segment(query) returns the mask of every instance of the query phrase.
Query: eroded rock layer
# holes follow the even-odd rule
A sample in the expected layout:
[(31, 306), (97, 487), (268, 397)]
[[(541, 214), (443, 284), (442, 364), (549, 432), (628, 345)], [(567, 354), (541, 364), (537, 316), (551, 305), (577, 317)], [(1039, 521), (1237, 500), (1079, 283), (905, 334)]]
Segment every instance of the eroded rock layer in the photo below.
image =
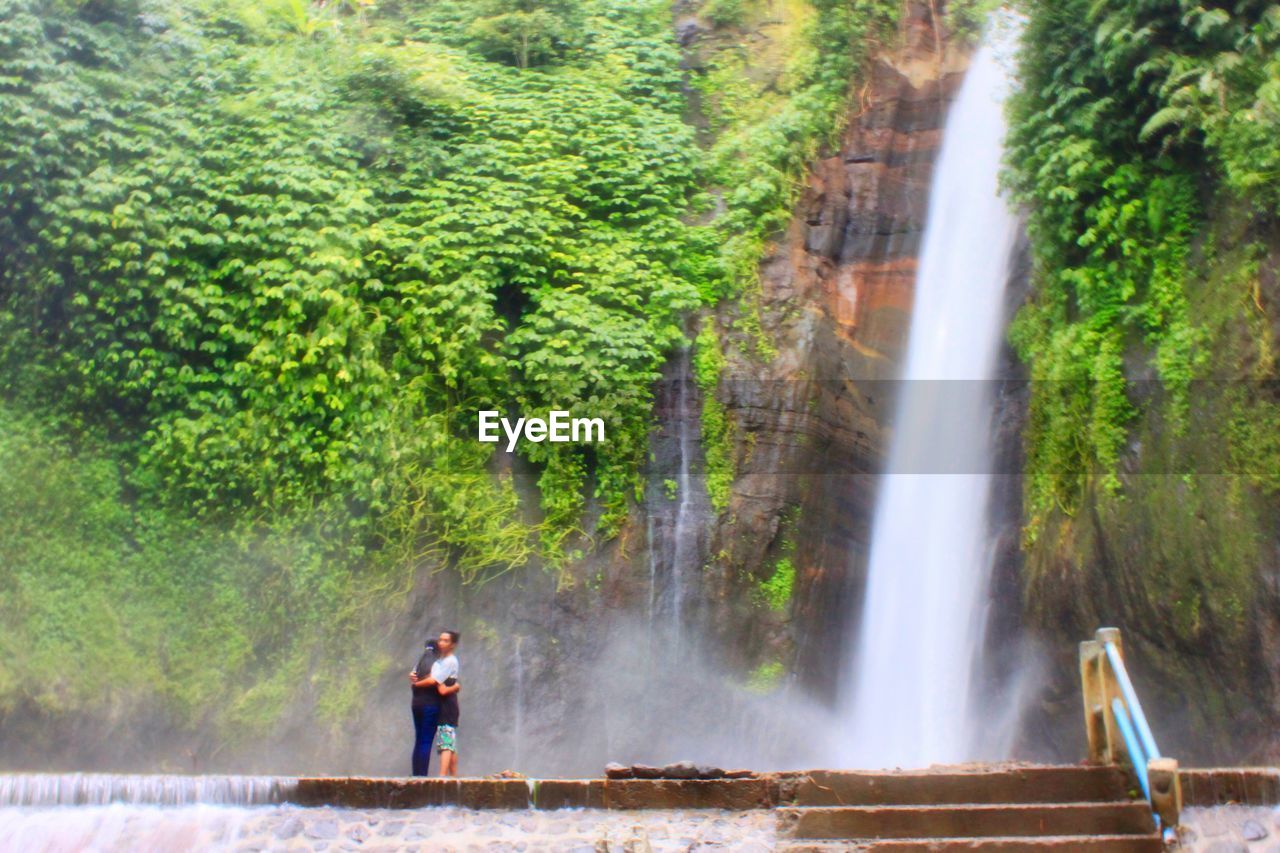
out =
[[(887, 453), (896, 379), (904, 356), (930, 179), (949, 100), (958, 85), (965, 61), (924, 3), (912, 3), (905, 17), (897, 47), (877, 58), (856, 103), (838, 152), (817, 163), (788, 232), (779, 236), (762, 267), (758, 305), (723, 311), (715, 320), (728, 344), (729, 366), (719, 394), (734, 423), (738, 470), (728, 511), (722, 516), (711, 550), (720, 593), (710, 606), (737, 612), (706, 621), (730, 630), (748, 620), (751, 597), (736, 587), (768, 578), (784, 552), (796, 567), (795, 596), (789, 611), (759, 621), (753, 641), (739, 647), (739, 665), (762, 664), (769, 656), (794, 663), (806, 682), (830, 695), (863, 585), (878, 472)], [(763, 365), (742, 314), (756, 309), (777, 355)]]

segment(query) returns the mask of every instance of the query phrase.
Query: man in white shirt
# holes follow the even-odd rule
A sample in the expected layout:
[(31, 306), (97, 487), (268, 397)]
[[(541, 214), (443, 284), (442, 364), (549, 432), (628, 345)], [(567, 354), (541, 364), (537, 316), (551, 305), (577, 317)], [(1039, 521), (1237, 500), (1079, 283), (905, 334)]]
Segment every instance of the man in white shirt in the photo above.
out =
[(458, 703), (459, 677), (459, 664), (454, 652), (461, 635), (456, 631), (443, 631), (437, 642), (439, 657), (432, 665), (429, 681), (436, 685), (441, 698), (441, 708), (437, 733), (437, 743), (441, 761), (441, 776), (457, 776), (457, 748), (456, 741), (459, 718)]

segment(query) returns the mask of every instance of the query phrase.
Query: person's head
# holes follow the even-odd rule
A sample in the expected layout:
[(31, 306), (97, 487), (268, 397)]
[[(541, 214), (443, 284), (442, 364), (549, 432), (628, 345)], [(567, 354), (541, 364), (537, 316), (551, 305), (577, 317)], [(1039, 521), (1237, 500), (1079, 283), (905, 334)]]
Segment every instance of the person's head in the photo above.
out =
[(460, 639), (460, 632), (451, 630), (441, 632), (437, 642), (439, 656), (445, 656), (454, 652)]

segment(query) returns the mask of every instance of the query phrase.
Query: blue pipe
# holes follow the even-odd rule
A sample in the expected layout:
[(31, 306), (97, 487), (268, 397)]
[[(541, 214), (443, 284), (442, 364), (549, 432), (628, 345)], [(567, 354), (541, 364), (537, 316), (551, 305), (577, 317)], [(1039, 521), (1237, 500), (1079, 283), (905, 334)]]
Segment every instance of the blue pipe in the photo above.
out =
[(1121, 731), (1130, 759), (1133, 764), (1145, 798), (1150, 801), (1149, 781), (1147, 777), (1147, 760), (1142, 747), (1136, 735), (1128, 712), (1119, 698), (1112, 698), (1112, 710)]
[[(1116, 676), (1128, 710), (1132, 713), (1134, 724), (1147, 756), (1152, 759), (1160, 758), (1161, 756), (1142, 709), (1135, 690), (1130, 680), (1118, 650), (1113, 642), (1105, 642), (1105, 650), (1112, 669)], [(1143, 767), (1145, 773), (1145, 761)]]

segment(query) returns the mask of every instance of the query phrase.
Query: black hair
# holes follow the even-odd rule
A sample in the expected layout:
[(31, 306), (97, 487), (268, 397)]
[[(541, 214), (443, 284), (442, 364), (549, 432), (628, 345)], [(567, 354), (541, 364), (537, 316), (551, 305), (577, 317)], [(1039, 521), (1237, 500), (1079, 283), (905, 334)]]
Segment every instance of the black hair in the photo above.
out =
[(450, 639), (455, 646), (459, 643), (461, 635), (459, 631), (453, 630), (447, 630), (442, 632), (443, 633), (449, 635)]

